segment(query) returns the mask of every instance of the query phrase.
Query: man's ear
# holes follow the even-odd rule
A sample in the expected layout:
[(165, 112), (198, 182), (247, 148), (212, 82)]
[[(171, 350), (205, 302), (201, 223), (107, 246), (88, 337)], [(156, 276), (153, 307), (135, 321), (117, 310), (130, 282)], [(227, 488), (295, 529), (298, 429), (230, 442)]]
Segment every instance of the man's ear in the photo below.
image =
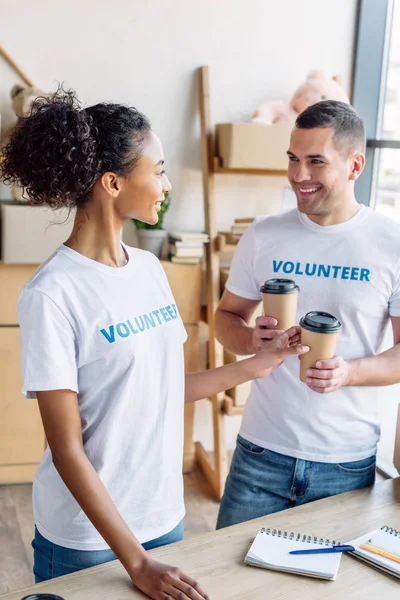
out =
[(353, 156), (352, 162), (352, 166), (350, 175), (349, 179), (354, 181), (358, 179), (364, 169), (365, 163), (365, 156), (361, 153), (355, 153)]

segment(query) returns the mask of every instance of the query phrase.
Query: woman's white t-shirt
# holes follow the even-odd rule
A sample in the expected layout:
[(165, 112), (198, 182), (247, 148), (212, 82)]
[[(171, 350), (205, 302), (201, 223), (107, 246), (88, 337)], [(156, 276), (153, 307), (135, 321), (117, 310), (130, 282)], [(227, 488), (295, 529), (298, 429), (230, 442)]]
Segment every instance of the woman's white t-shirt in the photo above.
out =
[[(78, 394), (84, 450), (126, 523), (141, 543), (160, 537), (176, 527), (184, 515), (182, 471), (184, 391), (184, 362), (183, 349), (186, 333), (162, 266), (152, 253), (124, 246), (129, 259), (125, 267), (113, 268), (89, 259), (65, 246), (61, 246), (40, 268), (21, 293), (18, 306), (21, 337), (23, 392), (29, 398), (36, 398), (36, 391), (70, 389)], [(33, 488), (34, 519), (39, 532), (49, 541), (65, 547), (81, 550), (100, 550), (108, 547), (69, 491), (52, 463), (51, 450), (47, 448), (35, 477)]]

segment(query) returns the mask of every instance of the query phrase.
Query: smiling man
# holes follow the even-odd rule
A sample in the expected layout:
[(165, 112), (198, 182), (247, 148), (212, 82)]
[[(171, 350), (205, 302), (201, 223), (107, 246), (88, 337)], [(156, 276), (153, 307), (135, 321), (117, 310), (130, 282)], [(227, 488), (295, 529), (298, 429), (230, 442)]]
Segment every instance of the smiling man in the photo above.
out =
[[(236, 250), (226, 288), (216, 314), (217, 337), (222, 344), (235, 354), (252, 354), (265, 346), (278, 332), (275, 320), (265, 316), (257, 318), (255, 329), (248, 325), (261, 300), (260, 287), (267, 278), (292, 278), (300, 286), (297, 319), (309, 311), (320, 310), (335, 314), (343, 324), (337, 347), (337, 355), (331, 360), (318, 362), (307, 374), (307, 384), (300, 382), (298, 358), (290, 358), (267, 378), (254, 380), (245, 409), (242, 423), (218, 518), (217, 528), (251, 519), (321, 498), (373, 484), (375, 475), (375, 455), (380, 433), (376, 386), (390, 385), (400, 381), (400, 226), (356, 201), (353, 185), (364, 169), (365, 131), (363, 122), (351, 105), (334, 101), (324, 101), (311, 106), (298, 117), (290, 139), (288, 177), (297, 198), (298, 208), (278, 215), (257, 218), (242, 238)], [(387, 325), (391, 322), (394, 335), (394, 346), (385, 352), (378, 353)]]

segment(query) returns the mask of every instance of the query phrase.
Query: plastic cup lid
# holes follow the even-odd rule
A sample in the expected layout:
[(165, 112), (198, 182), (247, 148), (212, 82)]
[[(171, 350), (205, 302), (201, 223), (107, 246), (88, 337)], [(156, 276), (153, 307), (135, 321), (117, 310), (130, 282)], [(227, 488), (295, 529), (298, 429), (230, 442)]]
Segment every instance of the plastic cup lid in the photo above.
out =
[(260, 291), (261, 293), (278, 294), (288, 294), (298, 292), (299, 288), (293, 280), (287, 279), (283, 279), (280, 278), (276, 279), (269, 279), (261, 286)]
[(61, 596), (49, 593), (36, 593), (25, 596), (20, 600), (64, 600)]
[(342, 326), (339, 320), (333, 315), (329, 313), (317, 311), (311, 311), (301, 318), (300, 322), (300, 326), (304, 329), (314, 332), (325, 333), (335, 333), (339, 331)]

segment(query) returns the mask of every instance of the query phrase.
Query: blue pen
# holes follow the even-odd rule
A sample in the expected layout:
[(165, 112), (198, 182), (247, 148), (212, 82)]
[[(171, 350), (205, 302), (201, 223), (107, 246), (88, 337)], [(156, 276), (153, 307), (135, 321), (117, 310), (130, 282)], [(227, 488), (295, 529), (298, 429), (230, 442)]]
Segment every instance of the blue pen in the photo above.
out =
[(294, 555), (317, 554), (329, 553), (346, 552), (350, 552), (355, 551), (354, 547), (350, 545), (339, 545), (331, 547), (324, 547), (308, 549), (298, 550), (292, 551), (288, 554)]

